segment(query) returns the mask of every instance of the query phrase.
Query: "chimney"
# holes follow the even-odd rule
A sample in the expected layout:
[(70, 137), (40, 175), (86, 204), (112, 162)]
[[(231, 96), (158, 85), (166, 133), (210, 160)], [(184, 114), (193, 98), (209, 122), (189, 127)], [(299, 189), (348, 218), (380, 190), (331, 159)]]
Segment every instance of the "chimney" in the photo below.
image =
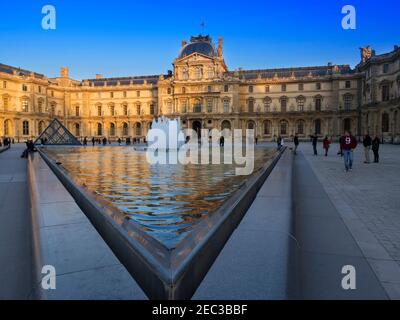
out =
[(223, 39), (221, 36), (218, 40), (218, 57), (222, 57), (223, 55)]
[(96, 74), (96, 79), (101, 79), (104, 77), (100, 74)]

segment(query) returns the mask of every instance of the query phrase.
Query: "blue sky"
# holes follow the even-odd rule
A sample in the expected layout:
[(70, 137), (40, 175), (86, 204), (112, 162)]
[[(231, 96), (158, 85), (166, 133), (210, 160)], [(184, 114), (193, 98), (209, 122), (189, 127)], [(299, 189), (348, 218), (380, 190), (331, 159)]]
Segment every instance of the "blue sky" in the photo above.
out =
[[(240, 67), (246, 69), (323, 65), (329, 62), (354, 66), (359, 60), (359, 47), (369, 44), (379, 53), (392, 50), (394, 44), (400, 44), (400, 32), (398, 16), (400, 9), (400, 1), (396, 0), (296, 0), (284, 0), (212, 1), (206, 0), (188, 1), (136, 1), (132, 0), (94, 1), (61, 0), (31, 1), (15, 1), (1, 2), (0, 37), (0, 62), (46, 74), (51, 77), (58, 75), (60, 66), (69, 66), (71, 77), (78, 79), (91, 78), (98, 72), (107, 77), (156, 74), (164, 73), (172, 67), (171, 63), (178, 53), (182, 39), (187, 39), (202, 32), (200, 22), (205, 21), (204, 33), (209, 34), (216, 43), (218, 36), (224, 37), (224, 48), (225, 60), (230, 70)], [(346, 4), (352, 4), (357, 10), (357, 30), (343, 30), (341, 26), (341, 8)], [(46, 31), (41, 28), (42, 7), (47, 4), (53, 4), (57, 11), (57, 30)]]

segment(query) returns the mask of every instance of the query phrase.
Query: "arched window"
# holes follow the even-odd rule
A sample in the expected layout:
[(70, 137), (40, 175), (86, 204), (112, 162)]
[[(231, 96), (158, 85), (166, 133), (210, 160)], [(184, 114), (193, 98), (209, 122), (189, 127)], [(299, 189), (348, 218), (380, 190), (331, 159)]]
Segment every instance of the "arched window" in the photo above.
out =
[(282, 135), (286, 135), (288, 132), (288, 125), (287, 121), (281, 121), (280, 124), (280, 134)]
[(99, 123), (97, 125), (97, 134), (98, 136), (102, 136), (102, 125), (103, 124)]
[(128, 124), (127, 123), (123, 123), (123, 134), (124, 136), (128, 136), (129, 132), (128, 134)]
[(255, 129), (255, 123), (253, 121), (249, 121), (247, 127), (249, 129)]
[(317, 135), (321, 134), (321, 121), (320, 119), (316, 119), (314, 122), (315, 128), (315, 134), (319, 134)]
[(24, 122), (23, 120), (23, 135), (24, 135), (28, 136), (29, 134), (29, 122), (25, 120)]
[(383, 113), (382, 116), (382, 132), (389, 132), (389, 114), (387, 113)]
[(269, 120), (265, 120), (263, 123), (264, 135), (270, 135), (271, 133), (271, 122)]
[(141, 128), (141, 124), (140, 123), (136, 123), (135, 127), (136, 131), (136, 136), (141, 136), (142, 132)]
[(228, 129), (230, 130), (231, 128), (231, 124), (228, 120), (224, 120), (223, 122), (222, 120), (221, 126), (221, 130)]
[(115, 130), (116, 132), (115, 128), (115, 124), (114, 123), (110, 123), (110, 136), (115, 136)]
[(78, 137), (80, 136), (80, 125), (79, 123), (75, 123), (75, 136)]

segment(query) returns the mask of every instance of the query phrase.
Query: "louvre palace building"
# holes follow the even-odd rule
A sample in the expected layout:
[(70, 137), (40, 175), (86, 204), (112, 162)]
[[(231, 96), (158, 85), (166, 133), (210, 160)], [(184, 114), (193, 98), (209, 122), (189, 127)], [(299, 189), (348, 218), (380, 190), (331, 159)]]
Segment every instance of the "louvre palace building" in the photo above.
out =
[(250, 70), (229, 70), (224, 59), (222, 37), (215, 45), (209, 36), (197, 36), (182, 42), (177, 58), (173, 62), (173, 71), (159, 75), (106, 78), (97, 74), (94, 79), (80, 80), (70, 79), (68, 68), (61, 68), (60, 77), (49, 78), (42, 74), (6, 65), (0, 63), (0, 136), (22, 141), (39, 136), (53, 118), (57, 118), (78, 138), (105, 137), (112, 140), (128, 137), (144, 139), (153, 119), (162, 115), (172, 118), (180, 117), (184, 128), (203, 129), (254, 129), (259, 141), (272, 141), (278, 136), (290, 138), (297, 133), (301, 139), (309, 139), (310, 134), (327, 135), (336, 141), (345, 129), (358, 136), (368, 133), (382, 137), (386, 142), (400, 143), (400, 50), (397, 45), (390, 53), (378, 54), (370, 47), (361, 48), (360, 63), (352, 69), (349, 65), (338, 65), (330, 63), (324, 66)]

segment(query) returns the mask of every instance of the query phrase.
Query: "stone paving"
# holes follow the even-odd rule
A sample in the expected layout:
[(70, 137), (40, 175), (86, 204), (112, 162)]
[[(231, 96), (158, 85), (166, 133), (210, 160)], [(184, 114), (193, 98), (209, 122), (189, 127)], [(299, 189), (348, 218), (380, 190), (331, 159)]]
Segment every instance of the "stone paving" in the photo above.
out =
[(323, 156), (322, 143), (318, 145), (319, 156), (313, 156), (311, 143), (302, 142), (299, 149), (306, 158), (339, 213), (384, 287), (391, 298), (400, 298), (400, 146), (387, 144), (381, 145), (380, 154), (381, 160), (379, 164), (372, 163), (364, 165), (364, 150), (361, 144), (355, 149), (353, 171), (346, 173), (344, 169), (343, 158), (337, 155), (339, 144), (333, 144), (330, 149), (328, 157)]
[(28, 298), (32, 286), (31, 265), (31, 253), (30, 217), (29, 202), (26, 171), (27, 163), (26, 159), (21, 159), (20, 155), (24, 149), (24, 145), (12, 145), (11, 149), (0, 154), (0, 266), (1, 270), (0, 275), (0, 299), (24, 299)]

